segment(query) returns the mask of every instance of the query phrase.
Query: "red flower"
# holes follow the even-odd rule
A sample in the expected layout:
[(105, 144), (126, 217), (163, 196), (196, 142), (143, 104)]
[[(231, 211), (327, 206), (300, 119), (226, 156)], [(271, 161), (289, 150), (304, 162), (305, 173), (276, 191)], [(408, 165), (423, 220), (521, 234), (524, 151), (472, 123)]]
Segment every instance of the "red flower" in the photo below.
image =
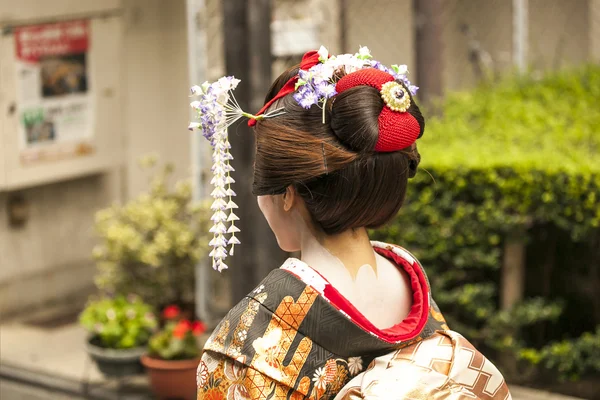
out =
[(187, 320), (182, 320), (177, 324), (173, 330), (173, 336), (180, 339), (183, 339), (188, 332), (192, 330), (192, 324)]
[(206, 327), (204, 323), (200, 321), (194, 321), (192, 324), (192, 331), (195, 336), (199, 336), (200, 335), (206, 331)]
[(179, 316), (181, 312), (180, 308), (176, 305), (172, 305), (165, 307), (162, 313), (163, 318), (169, 320), (175, 319)]

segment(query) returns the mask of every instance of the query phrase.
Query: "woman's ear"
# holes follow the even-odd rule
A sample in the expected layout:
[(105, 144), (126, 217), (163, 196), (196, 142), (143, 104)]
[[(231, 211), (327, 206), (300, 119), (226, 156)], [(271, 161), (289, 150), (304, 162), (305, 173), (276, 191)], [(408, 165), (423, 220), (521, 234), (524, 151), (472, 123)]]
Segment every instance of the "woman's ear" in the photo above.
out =
[(283, 195), (283, 207), (286, 212), (290, 211), (294, 205), (296, 198), (297, 195), (293, 186), (291, 185), (286, 188), (286, 192)]

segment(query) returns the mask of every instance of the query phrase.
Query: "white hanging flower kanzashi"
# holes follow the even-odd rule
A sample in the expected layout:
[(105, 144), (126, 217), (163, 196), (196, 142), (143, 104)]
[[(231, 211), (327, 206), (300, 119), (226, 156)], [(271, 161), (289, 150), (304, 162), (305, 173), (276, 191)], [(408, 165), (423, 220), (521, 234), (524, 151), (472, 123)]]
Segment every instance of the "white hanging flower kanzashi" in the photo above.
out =
[(213, 268), (220, 272), (228, 267), (224, 261), (228, 255), (226, 247), (231, 246), (228, 254), (233, 255), (234, 245), (241, 243), (234, 235), (240, 231), (233, 222), (240, 219), (233, 213), (233, 209), (238, 207), (231, 199), (236, 195), (230, 185), (236, 181), (229, 175), (234, 168), (229, 164), (233, 158), (230, 152), (231, 145), (228, 140), (227, 127), (245, 115), (240, 108), (232, 92), (237, 86), (240, 81), (231, 76), (221, 78), (213, 83), (206, 82), (200, 86), (196, 85), (191, 88), (192, 96), (198, 96), (198, 100), (194, 101), (189, 105), (197, 111), (199, 121), (190, 123), (189, 130), (199, 129), (205, 138), (210, 141), (213, 149), (212, 159), (213, 163), (211, 170), (213, 174), (211, 183), (214, 187), (211, 196), (215, 199), (211, 205), (213, 226), (209, 230), (214, 235), (209, 244), (214, 249), (209, 253), (213, 261)]
[[(234, 255), (234, 246), (241, 243), (235, 234), (241, 231), (234, 223), (240, 219), (233, 211), (239, 206), (231, 199), (237, 195), (230, 185), (236, 181), (230, 176), (234, 169), (229, 162), (234, 159), (230, 152), (231, 146), (229, 142), (227, 128), (242, 117), (257, 119), (264, 119), (278, 116), (284, 113), (283, 109), (277, 109), (263, 115), (257, 116), (244, 112), (232, 93), (240, 81), (232, 76), (223, 77), (212, 83), (206, 82), (201, 85), (195, 85), (191, 87), (191, 95), (198, 98), (189, 104), (197, 113), (198, 121), (194, 121), (189, 124), (188, 129), (193, 130), (200, 130), (205, 138), (209, 141), (213, 149), (212, 159), (213, 164), (211, 169), (213, 176), (210, 182), (214, 187), (210, 196), (214, 198), (211, 208), (213, 212), (211, 219), (213, 225), (209, 231), (214, 235), (209, 244), (214, 249), (209, 253), (213, 261), (213, 268), (220, 272), (228, 267), (224, 261), (228, 255)], [(225, 249), (230, 245), (229, 252)]]

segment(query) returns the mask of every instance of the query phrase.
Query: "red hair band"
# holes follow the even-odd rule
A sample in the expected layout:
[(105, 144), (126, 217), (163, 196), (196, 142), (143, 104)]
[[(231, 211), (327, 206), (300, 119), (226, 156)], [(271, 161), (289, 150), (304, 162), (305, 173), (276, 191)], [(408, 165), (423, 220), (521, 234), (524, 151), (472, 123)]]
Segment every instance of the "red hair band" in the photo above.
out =
[[(275, 97), (274, 97), (263, 106), (256, 115), (257, 116), (261, 115), (277, 100), (296, 91), (296, 84), (299, 78), (297, 74), (295, 76), (288, 80), (284, 86), (280, 90)], [(319, 55), (317, 51), (310, 51), (305, 53), (303, 57), (300, 65), (300, 69), (304, 70), (308, 70), (319, 63)], [(256, 124), (257, 120), (253, 118), (248, 121), (248, 126), (252, 127)]]

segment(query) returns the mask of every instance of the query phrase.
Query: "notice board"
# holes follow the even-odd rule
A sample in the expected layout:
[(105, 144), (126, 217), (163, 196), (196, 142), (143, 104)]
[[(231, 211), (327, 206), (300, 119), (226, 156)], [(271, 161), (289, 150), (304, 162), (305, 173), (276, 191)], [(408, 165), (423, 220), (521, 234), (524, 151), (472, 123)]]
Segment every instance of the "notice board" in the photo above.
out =
[(0, 41), (0, 57), (4, 62), (0, 70), (0, 109), (5, 110), (1, 120), (0, 157), (0, 190), (8, 190), (48, 183), (100, 172), (119, 166), (123, 161), (121, 100), (120, 87), (120, 56), (122, 44), (122, 22), (120, 16), (89, 18), (17, 25), (6, 30)]

